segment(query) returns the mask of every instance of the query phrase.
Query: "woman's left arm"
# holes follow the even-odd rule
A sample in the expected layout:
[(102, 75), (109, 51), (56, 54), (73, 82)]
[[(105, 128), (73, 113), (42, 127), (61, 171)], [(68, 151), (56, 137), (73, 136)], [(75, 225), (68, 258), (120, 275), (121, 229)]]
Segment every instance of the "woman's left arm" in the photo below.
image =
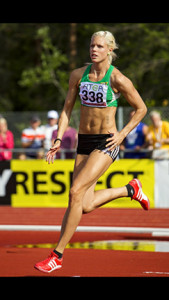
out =
[(125, 138), (140, 122), (146, 114), (147, 110), (147, 108), (141, 97), (130, 80), (119, 71), (116, 68), (115, 74), (113, 74), (112, 82), (113, 88), (122, 94), (130, 105), (134, 108), (135, 112), (135, 113), (131, 119), (127, 124), (120, 132), (112, 133), (113, 134), (112, 138), (106, 140), (110, 142), (106, 145), (111, 150), (122, 143), (122, 142)]

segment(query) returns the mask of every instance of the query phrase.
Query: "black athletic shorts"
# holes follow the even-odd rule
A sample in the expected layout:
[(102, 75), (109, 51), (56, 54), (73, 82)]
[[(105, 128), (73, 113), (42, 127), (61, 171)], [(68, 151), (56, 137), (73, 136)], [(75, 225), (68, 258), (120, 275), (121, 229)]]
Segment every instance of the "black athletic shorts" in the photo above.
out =
[(78, 141), (77, 154), (82, 154), (89, 155), (93, 150), (97, 149), (107, 154), (111, 157), (113, 161), (117, 158), (119, 151), (119, 146), (116, 147), (112, 150), (108, 150), (108, 148), (106, 148), (106, 144), (109, 142), (105, 141), (110, 137), (111, 137), (111, 134), (78, 134)]

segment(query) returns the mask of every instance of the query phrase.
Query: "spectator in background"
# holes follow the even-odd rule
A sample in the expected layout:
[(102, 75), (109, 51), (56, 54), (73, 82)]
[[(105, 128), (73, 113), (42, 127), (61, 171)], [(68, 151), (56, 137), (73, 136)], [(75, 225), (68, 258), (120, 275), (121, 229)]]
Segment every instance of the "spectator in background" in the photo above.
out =
[[(5, 118), (0, 118), (0, 149), (13, 149), (14, 147), (14, 141), (13, 134), (9, 129), (8, 131), (7, 122)], [(8, 160), (12, 159), (12, 152), (10, 151), (4, 151), (0, 152), (0, 160)]]
[[(146, 141), (146, 137), (148, 130), (148, 126), (145, 124), (141, 122), (128, 134), (120, 147), (120, 150), (131, 149), (131, 150), (135, 150), (135, 152), (128, 152), (124, 153), (124, 158), (144, 158), (146, 157), (146, 153), (142, 152), (139, 152), (139, 150), (146, 148), (147, 144)], [(129, 118), (131, 119), (135, 113), (135, 112), (133, 109), (130, 113)]]
[[(45, 136), (42, 129), (39, 127), (41, 122), (40, 118), (38, 116), (34, 115), (31, 119), (30, 123), (30, 127), (23, 130), (22, 133), (21, 139), (22, 145), (23, 148), (27, 149), (31, 149), (33, 150), (29, 152), (26, 152), (27, 157), (30, 158), (39, 158), (38, 153), (38, 151), (32, 151), (39, 149), (40, 153), (43, 147), (43, 143)], [(44, 154), (43, 155), (44, 157)], [(41, 157), (42, 159), (42, 156)]]
[[(66, 149), (70, 150), (71, 149), (76, 149), (77, 143), (77, 139), (78, 135), (76, 129), (72, 128), (73, 127), (68, 126), (62, 138), (62, 141), (60, 149)], [(75, 157), (74, 153), (70, 152), (65, 152), (65, 158), (70, 159)], [(54, 141), (57, 137), (57, 130), (54, 130), (52, 136), (52, 146), (54, 143)], [(58, 151), (56, 154), (56, 158), (58, 159), (61, 158), (60, 154)]]
[[(152, 124), (153, 125), (150, 125), (148, 129), (147, 140), (149, 144), (149, 148), (151, 149), (160, 150), (169, 150), (169, 122), (161, 120), (161, 116), (159, 112), (155, 111), (153, 111), (150, 113), (150, 117)], [(157, 156), (153, 158), (158, 158), (158, 156), (158, 152), (156, 150)], [(161, 155), (160, 159), (161, 158), (163, 158)]]
[(26, 160), (26, 158), (27, 158), (25, 153), (23, 152), (21, 152), (17, 154), (17, 159), (22, 160)]
[(42, 125), (41, 128), (42, 129), (45, 136), (44, 143), (44, 148), (45, 152), (49, 151), (52, 145), (52, 135), (53, 131), (57, 129), (58, 128), (58, 124), (57, 126), (59, 116), (57, 111), (53, 110), (49, 110), (47, 114), (48, 123), (46, 125)]

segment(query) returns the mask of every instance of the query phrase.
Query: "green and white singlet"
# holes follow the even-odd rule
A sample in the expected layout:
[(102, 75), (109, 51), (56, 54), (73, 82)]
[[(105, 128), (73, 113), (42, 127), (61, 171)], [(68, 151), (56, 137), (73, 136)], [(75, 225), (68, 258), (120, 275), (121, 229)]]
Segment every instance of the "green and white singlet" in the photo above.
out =
[(90, 64), (86, 69), (83, 75), (79, 86), (80, 90), (79, 94), (81, 99), (81, 104), (85, 106), (96, 107), (113, 107), (111, 106), (117, 107), (118, 105), (118, 98), (120, 97), (120, 93), (115, 93), (111, 87), (110, 82), (111, 78), (111, 74), (114, 68), (111, 64), (107, 72), (103, 78), (99, 81), (95, 82), (89, 80), (89, 74), (92, 64)]

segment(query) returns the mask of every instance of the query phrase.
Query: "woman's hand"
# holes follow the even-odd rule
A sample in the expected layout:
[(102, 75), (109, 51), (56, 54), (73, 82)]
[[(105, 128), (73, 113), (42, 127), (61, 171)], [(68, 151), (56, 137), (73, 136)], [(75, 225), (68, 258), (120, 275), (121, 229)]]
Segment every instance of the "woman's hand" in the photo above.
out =
[(55, 142), (54, 146), (50, 148), (51, 149), (47, 152), (46, 156), (46, 160), (48, 163), (49, 165), (51, 161), (53, 164), (55, 155), (60, 148), (61, 143), (62, 142), (58, 140), (58, 141)]
[(106, 144), (106, 147), (108, 147), (108, 150), (112, 151), (113, 149), (121, 144), (125, 137), (121, 132), (119, 132), (111, 133), (110, 131), (108, 131), (110, 135), (111, 134), (113, 136), (109, 138), (105, 141), (110, 142)]

